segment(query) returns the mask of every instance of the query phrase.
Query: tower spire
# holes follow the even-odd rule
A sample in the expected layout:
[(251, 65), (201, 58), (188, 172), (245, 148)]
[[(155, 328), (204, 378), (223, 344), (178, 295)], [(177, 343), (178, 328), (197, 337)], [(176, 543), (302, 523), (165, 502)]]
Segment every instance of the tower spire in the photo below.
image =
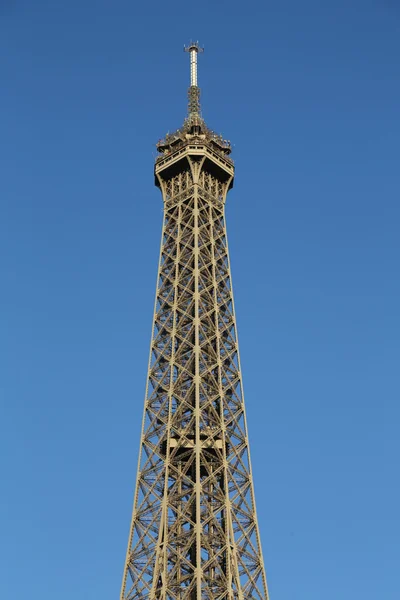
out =
[(188, 115), (189, 119), (196, 117), (200, 117), (200, 88), (198, 87), (197, 68), (197, 56), (199, 52), (204, 52), (204, 48), (200, 47), (199, 42), (191, 42), (188, 46), (184, 48), (185, 52), (188, 52), (190, 56), (190, 86), (188, 90)]

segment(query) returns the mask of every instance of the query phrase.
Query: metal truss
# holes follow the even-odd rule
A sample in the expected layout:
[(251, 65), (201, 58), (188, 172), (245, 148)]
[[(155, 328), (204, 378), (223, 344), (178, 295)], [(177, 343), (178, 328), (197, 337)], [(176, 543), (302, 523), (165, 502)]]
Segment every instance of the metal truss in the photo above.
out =
[(190, 114), (184, 128), (157, 145), (161, 154), (155, 164), (156, 183), (163, 193), (164, 216), (153, 329), (135, 498), (120, 600), (268, 600), (255, 506), (233, 299), (224, 213), (226, 196), (233, 183), (234, 167), (229, 157), (230, 145), (206, 128), (200, 117)]

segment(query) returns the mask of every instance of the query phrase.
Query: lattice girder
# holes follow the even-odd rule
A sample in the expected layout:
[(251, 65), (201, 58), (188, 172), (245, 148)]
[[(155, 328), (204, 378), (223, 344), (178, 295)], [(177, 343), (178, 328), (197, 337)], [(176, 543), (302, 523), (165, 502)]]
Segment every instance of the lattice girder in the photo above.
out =
[(193, 136), (175, 148), (164, 146), (164, 154), (156, 163), (155, 172), (157, 184), (162, 191), (165, 208), (161, 244), (159, 270), (136, 490), (130, 534), (120, 600), (268, 600), (255, 507), (241, 377), (224, 212), (226, 196), (233, 183), (234, 170), (232, 161), (214, 149), (209, 139)]

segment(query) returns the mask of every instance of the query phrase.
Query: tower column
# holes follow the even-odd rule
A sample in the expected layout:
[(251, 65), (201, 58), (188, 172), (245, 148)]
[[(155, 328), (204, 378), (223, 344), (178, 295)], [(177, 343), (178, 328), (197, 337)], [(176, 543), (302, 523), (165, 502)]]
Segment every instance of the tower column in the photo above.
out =
[(200, 412), (200, 349), (199, 322), (199, 229), (198, 186), (197, 181), (194, 186), (194, 249), (195, 263), (194, 278), (195, 286), (194, 290), (195, 318), (195, 395), (196, 399), (195, 418), (195, 430), (196, 480), (195, 484), (196, 496), (196, 593), (195, 598), (200, 600), (201, 596), (202, 574), (201, 564), (202, 536), (201, 501), (201, 440), (200, 433), (201, 429)]

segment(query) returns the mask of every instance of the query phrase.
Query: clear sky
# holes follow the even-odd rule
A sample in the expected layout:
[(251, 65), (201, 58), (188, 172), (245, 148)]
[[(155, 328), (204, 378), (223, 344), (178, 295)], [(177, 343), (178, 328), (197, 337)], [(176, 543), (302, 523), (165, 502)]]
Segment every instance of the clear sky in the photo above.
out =
[(399, 502), (400, 291), (399, 274), (400, 4), (398, 0), (169, 1), (99, 0), (0, 0), (0, 93), (0, 340), (0, 462), (0, 598), (18, 600), (107, 600), (118, 598), (129, 527), (136, 468), (161, 229), (162, 203), (152, 175), (156, 140), (181, 125), (185, 115), (189, 69), (182, 45), (197, 38), (206, 48), (198, 69), (206, 124), (233, 142), (237, 180), (227, 202), (227, 218), (257, 504), (271, 600), (399, 600)]

